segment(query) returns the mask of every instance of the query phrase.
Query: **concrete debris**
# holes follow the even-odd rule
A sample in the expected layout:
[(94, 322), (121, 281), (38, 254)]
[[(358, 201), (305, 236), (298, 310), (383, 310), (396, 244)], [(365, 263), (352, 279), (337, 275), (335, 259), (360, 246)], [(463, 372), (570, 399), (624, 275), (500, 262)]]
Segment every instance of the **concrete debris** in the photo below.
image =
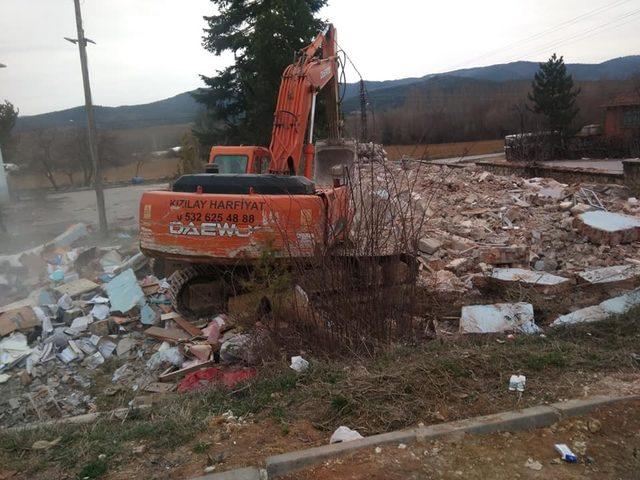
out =
[(475, 305), (463, 307), (459, 327), (461, 333), (492, 333), (510, 331), (526, 333), (536, 333), (540, 331), (539, 327), (534, 323), (534, 316), (533, 307), (530, 303), (509, 303), (489, 305)]
[(640, 218), (622, 214), (604, 211), (591, 211), (578, 215), (575, 221), (576, 228), (592, 241), (597, 244), (610, 245), (615, 245), (625, 243), (637, 242), (640, 238)]
[(557, 293), (568, 290), (572, 284), (570, 279), (547, 273), (517, 268), (495, 268), (490, 272), (489, 277), (490, 281), (503, 286), (507, 286), (516, 284), (523, 287), (533, 288), (545, 294), (552, 293)]
[[(73, 227), (55, 240), (35, 249), (12, 256), (0, 255), (0, 302), (6, 306), (0, 308), (0, 412), (0, 428), (96, 411), (96, 384), (112, 384), (97, 394), (114, 395), (118, 390), (167, 392), (176, 391), (176, 383), (184, 376), (215, 364), (220, 343), (227, 343), (224, 358), (229, 363), (236, 363), (238, 356), (248, 359), (249, 335), (236, 330), (234, 319), (223, 314), (190, 322), (173, 312), (165, 295), (170, 284), (165, 279), (153, 277), (146, 267), (147, 259), (139, 253), (134, 236), (117, 236), (125, 245), (105, 247), (85, 247), (76, 243), (83, 241), (86, 228)], [(220, 367), (222, 379), (238, 378), (233, 365)], [(208, 325), (216, 325), (210, 341), (202, 329)], [(104, 367), (107, 360), (118, 365), (115, 371)], [(153, 324), (156, 337), (148, 334), (149, 324)], [(27, 298), (21, 298), (25, 291), (31, 292)], [(162, 343), (167, 338), (172, 344)]]
[(577, 274), (580, 282), (596, 286), (628, 286), (632, 288), (636, 286), (640, 281), (640, 265), (631, 264), (625, 265), (618, 265), (589, 270)]
[(299, 373), (303, 373), (308, 370), (309, 366), (309, 362), (302, 357), (300, 356), (295, 356), (291, 357), (291, 363), (290, 368), (294, 370)]
[(617, 297), (604, 301), (597, 305), (583, 308), (557, 318), (551, 325), (553, 327), (559, 326), (593, 322), (605, 320), (616, 315), (621, 315), (630, 311), (631, 309), (640, 305), (640, 289), (635, 290)]
[(437, 252), (442, 246), (442, 242), (434, 238), (430, 238), (426, 237), (428, 238), (423, 238), (419, 240), (418, 248), (420, 252), (422, 252), (431, 255)]

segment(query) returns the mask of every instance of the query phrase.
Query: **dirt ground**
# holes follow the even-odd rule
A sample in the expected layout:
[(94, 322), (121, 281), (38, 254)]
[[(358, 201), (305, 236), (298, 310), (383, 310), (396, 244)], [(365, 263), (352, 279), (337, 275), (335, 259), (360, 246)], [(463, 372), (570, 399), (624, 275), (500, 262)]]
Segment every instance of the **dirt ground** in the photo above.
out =
[[(585, 479), (611, 479), (634, 480), (640, 479), (640, 400), (601, 409), (591, 415), (566, 420), (546, 428), (512, 434), (502, 433), (485, 436), (469, 436), (458, 441), (446, 442), (438, 441), (407, 446), (393, 445), (382, 447), (379, 454), (372, 448), (349, 457), (327, 462), (322, 466), (288, 476), (289, 480), (318, 480), (331, 479), (368, 480), (477, 479), (481, 480), (544, 479), (568, 480)], [(573, 464), (559, 461), (559, 456), (552, 446), (557, 443), (565, 443), (579, 455), (579, 463)], [(527, 463), (535, 465), (533, 469)]]

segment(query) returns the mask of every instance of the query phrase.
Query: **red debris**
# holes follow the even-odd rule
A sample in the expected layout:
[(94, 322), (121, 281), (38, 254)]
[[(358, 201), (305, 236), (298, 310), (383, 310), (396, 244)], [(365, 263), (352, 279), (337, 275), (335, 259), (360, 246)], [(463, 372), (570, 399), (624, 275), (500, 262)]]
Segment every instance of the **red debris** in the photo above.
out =
[(248, 380), (257, 374), (256, 369), (247, 367), (233, 370), (223, 370), (217, 367), (213, 367), (204, 369), (188, 374), (178, 385), (178, 392), (182, 393), (197, 390), (208, 387), (214, 383), (219, 383), (227, 387), (232, 387), (241, 382)]

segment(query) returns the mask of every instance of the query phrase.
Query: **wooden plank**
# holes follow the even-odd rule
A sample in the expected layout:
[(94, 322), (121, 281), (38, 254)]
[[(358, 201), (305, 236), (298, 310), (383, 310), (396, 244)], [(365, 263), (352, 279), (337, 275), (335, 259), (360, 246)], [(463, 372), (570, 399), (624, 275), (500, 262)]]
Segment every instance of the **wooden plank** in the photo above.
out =
[(164, 372), (159, 376), (158, 380), (161, 382), (171, 382), (183, 377), (187, 374), (200, 370), (200, 369), (209, 367), (215, 364), (214, 360), (211, 360), (200, 364), (185, 368), (177, 370), (168, 370)]
[(165, 341), (172, 343), (176, 343), (189, 340), (191, 336), (182, 330), (178, 329), (167, 329), (159, 327), (153, 326), (144, 331), (145, 334), (151, 336), (160, 340)]
[(97, 289), (99, 285), (89, 280), (85, 279), (79, 279), (69, 283), (61, 285), (55, 288), (56, 291), (61, 294), (67, 294), (72, 297), (74, 297), (91, 291)]
[(177, 324), (177, 325), (188, 333), (193, 337), (203, 336), (201, 329), (192, 324), (187, 320), (182, 317), (183, 316), (178, 315), (171, 319)]
[(146, 386), (144, 390), (149, 392), (156, 393), (165, 393), (170, 392), (176, 389), (177, 385), (174, 383), (152, 382)]

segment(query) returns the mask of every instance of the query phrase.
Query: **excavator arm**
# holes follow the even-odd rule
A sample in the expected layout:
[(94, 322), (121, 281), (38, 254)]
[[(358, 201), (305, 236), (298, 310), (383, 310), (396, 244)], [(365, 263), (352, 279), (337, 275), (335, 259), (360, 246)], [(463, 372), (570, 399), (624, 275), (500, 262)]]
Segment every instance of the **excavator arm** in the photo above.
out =
[(336, 30), (330, 23), (325, 30), (317, 36), (311, 44), (299, 52), (296, 61), (285, 69), (280, 87), (275, 113), (270, 149), (272, 157), (270, 173), (303, 175), (312, 178), (314, 156), (313, 137), (314, 121), (317, 95), (323, 89), (327, 88), (327, 111), (329, 131), (329, 141), (339, 138), (338, 111), (338, 66)]

